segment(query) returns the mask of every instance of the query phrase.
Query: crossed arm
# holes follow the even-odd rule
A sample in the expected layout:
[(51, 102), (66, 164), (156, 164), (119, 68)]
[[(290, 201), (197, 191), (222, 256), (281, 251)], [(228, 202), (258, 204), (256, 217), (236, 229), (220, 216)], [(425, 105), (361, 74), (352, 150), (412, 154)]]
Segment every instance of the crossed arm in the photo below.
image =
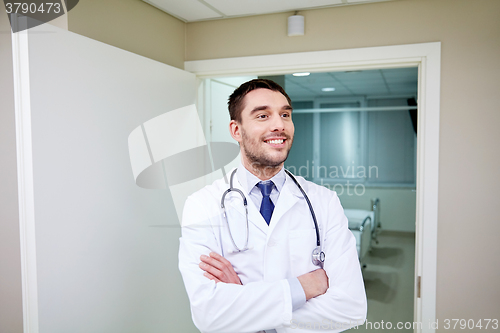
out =
[(192, 205), (197, 203), (193, 198), (186, 203), (184, 215), (187, 220), (198, 222), (183, 227), (179, 253), (179, 266), (191, 304), (191, 308), (194, 324), (203, 332), (242, 332), (259, 331), (266, 328), (281, 327), (289, 327), (292, 319), (295, 323), (318, 322), (328, 321), (342, 324), (342, 329), (331, 328), (330, 331), (341, 331), (363, 322), (366, 317), (366, 298), (353, 236), (347, 228), (347, 221), (340, 206), (338, 198), (333, 197), (331, 201), (331, 211), (336, 213), (329, 216), (331, 222), (325, 232), (324, 252), (328, 255), (324, 270), (318, 269), (297, 277), (308, 301), (301, 307), (294, 310), (291, 294), (291, 285), (285, 279), (276, 281), (258, 281), (242, 284), (230, 261), (217, 254), (220, 250), (212, 229), (199, 227), (209, 225), (210, 220), (199, 221), (199, 211), (195, 215)]
[[(242, 284), (231, 263), (222, 256), (212, 251), (209, 256), (203, 255), (200, 258), (201, 261), (199, 266), (204, 272), (205, 270), (204, 276), (211, 280), (215, 281), (216, 283), (220, 282), (236, 284), (242, 285)], [(328, 290), (328, 277), (326, 273), (323, 269), (318, 269), (297, 277), (304, 291), (307, 300), (323, 294)]]

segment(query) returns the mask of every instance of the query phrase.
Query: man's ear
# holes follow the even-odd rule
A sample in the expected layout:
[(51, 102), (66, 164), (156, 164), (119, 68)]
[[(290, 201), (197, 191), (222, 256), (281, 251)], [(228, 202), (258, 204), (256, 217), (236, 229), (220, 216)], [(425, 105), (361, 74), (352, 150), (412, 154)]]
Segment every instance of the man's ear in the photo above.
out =
[(230, 133), (233, 139), (240, 143), (242, 139), (241, 129), (241, 125), (235, 120), (231, 120), (229, 124), (229, 127)]

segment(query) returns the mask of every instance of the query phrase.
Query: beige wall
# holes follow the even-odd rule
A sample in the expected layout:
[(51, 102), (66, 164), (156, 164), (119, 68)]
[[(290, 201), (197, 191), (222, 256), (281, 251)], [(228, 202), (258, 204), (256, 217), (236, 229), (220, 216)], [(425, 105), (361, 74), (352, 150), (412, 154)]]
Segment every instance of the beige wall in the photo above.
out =
[(16, 142), (12, 56), (12, 46), (9, 21), (7, 16), (3, 12), (0, 16), (0, 332), (16, 333), (23, 332), (21, 277), (20, 244), (17, 187)]
[(68, 22), (69, 30), (76, 33), (164, 63), (179, 68), (184, 68), (185, 37), (185, 23), (140, 0), (81, 0), (75, 8), (68, 13)]
[(439, 201), (437, 302), (437, 316), (442, 320), (449, 318), (497, 318), (500, 311), (500, 264), (500, 219), (497, 207), (500, 199), (497, 190), (500, 179), (500, 150), (498, 146), (500, 139), (500, 109), (498, 100), (500, 71), (500, 0), (403, 0), (341, 7), (300, 12), (305, 16), (305, 37), (286, 37), (286, 19), (291, 13), (279, 14), (187, 24), (186, 60), (192, 60), (309, 51), (326, 50), (440, 41), (442, 45)]

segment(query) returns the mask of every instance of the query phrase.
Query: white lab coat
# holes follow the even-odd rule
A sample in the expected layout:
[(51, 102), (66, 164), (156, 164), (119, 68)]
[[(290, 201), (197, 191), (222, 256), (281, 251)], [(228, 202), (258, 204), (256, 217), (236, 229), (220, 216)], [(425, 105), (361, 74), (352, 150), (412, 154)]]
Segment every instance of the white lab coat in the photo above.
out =
[[(324, 268), (329, 278), (329, 288), (325, 294), (311, 299), (302, 307), (293, 312), (288, 278), (296, 277), (319, 268), (311, 263), (311, 253), (317, 244), (314, 225), (307, 203), (296, 185), (287, 174), (286, 179), (268, 226), (251, 199), (247, 197), (248, 207), (249, 231), (248, 251), (236, 253), (228, 232), (228, 228), (220, 207), (222, 193), (230, 187), (221, 179), (190, 196), (184, 207), (182, 235), (180, 239), (179, 266), (190, 301), (193, 321), (201, 332), (254, 332), (275, 328), (277, 333), (318, 331), (339, 332), (363, 322), (366, 317), (366, 297), (354, 239), (336, 193), (326, 188), (296, 177), (311, 200), (319, 224), (323, 250), (326, 255)], [(243, 285), (216, 283), (205, 277), (198, 265), (202, 254), (208, 255), (212, 251), (219, 253), (231, 262)], [(225, 200), (229, 224), (234, 240), (240, 249), (244, 247), (246, 226), (244, 208), (241, 197), (233, 191)], [(233, 187), (242, 189), (235, 174)]]

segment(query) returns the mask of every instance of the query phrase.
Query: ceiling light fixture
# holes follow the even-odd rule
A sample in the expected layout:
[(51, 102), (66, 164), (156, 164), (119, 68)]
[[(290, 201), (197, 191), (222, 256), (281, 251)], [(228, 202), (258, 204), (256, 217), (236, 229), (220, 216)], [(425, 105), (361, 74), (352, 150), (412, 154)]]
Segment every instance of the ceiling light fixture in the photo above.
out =
[(321, 91), (326, 92), (330, 92), (335, 91), (335, 88), (333, 87), (326, 87), (321, 89), (323, 90)]
[(308, 76), (311, 74), (308, 72), (297, 72), (299, 73), (294, 73), (291, 75), (298, 77), (304, 76)]
[(288, 36), (303, 36), (304, 34), (304, 16), (300, 15), (298, 15), (298, 11), (296, 11), (293, 15), (288, 17)]

